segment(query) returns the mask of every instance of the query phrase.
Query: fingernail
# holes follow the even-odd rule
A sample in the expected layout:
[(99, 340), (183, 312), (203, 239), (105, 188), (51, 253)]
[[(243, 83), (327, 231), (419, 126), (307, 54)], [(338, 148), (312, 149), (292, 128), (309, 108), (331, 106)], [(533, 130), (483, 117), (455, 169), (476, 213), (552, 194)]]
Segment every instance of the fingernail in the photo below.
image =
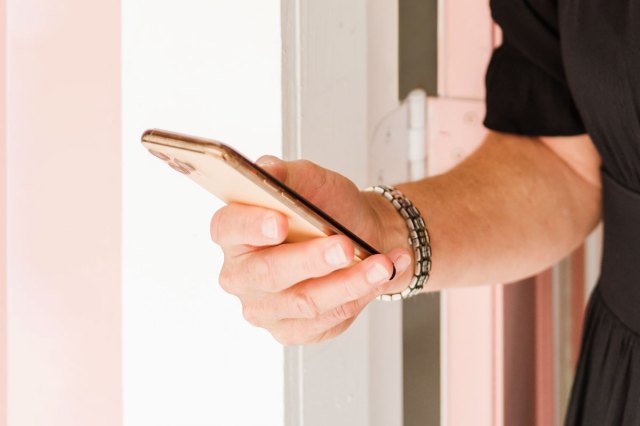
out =
[(277, 237), (277, 223), (275, 217), (270, 216), (262, 222), (262, 228), (261, 230), (264, 237), (275, 240)]
[(366, 276), (367, 281), (371, 284), (376, 285), (386, 281), (389, 279), (389, 273), (386, 268), (381, 265), (377, 263), (372, 264), (367, 271)]
[(406, 254), (401, 254), (394, 262), (394, 264), (397, 274), (401, 274), (402, 273), (408, 268), (411, 263), (411, 258), (410, 256)]
[(339, 244), (333, 244), (325, 251), (324, 255), (326, 262), (330, 265), (334, 266), (338, 266), (346, 264), (348, 260), (341, 245)]
[(277, 157), (269, 156), (264, 156), (257, 160), (256, 164), (261, 167), (274, 165), (275, 164), (280, 161)]

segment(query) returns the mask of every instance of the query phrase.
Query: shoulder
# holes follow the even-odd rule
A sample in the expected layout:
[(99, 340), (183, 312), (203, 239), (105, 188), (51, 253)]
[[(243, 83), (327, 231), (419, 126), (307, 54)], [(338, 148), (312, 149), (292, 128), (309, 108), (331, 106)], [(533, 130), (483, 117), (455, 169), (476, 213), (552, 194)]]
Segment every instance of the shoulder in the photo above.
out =
[(490, 0), (490, 5), (493, 17), (498, 24), (507, 23), (515, 19), (523, 21), (538, 20), (552, 28), (557, 26), (557, 1), (553, 0)]
[(560, 81), (564, 80), (564, 72), (561, 57), (557, 8), (557, 2), (553, 0), (491, 0), (490, 2), (493, 18), (503, 31), (503, 47), (508, 50), (513, 50), (524, 59), (529, 60), (533, 65), (543, 68), (545, 72)]
[(557, 3), (553, 0), (491, 0), (492, 15), (497, 24), (502, 28), (503, 36), (502, 45), (494, 51), (486, 75), (486, 101), (487, 111), (484, 123), (490, 129), (510, 133), (540, 136), (545, 135), (574, 135), (584, 133), (584, 126), (574, 101), (566, 78), (560, 42)]

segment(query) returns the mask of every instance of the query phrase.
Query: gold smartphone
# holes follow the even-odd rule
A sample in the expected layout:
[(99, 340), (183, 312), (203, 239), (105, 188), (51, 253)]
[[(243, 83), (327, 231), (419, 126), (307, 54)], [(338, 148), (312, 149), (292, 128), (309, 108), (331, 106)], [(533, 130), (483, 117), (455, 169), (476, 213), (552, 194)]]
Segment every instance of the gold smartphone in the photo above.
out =
[(288, 217), (289, 227), (287, 242), (297, 242), (335, 234), (342, 234), (354, 241), (356, 258), (361, 260), (373, 254), (379, 254), (376, 250), (316, 206), (276, 179), (264, 170), (228, 146), (220, 142), (161, 130), (154, 129), (145, 131), (142, 137), (142, 144), (155, 156), (164, 161), (173, 169), (187, 176), (227, 204), (233, 202), (263, 207), (278, 211)]

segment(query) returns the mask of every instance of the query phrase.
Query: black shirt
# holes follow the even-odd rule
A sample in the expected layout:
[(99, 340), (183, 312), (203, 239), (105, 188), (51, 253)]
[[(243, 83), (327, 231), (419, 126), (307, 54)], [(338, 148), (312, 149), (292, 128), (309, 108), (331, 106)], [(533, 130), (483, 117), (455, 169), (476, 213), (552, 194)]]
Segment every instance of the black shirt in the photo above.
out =
[(566, 425), (640, 425), (640, 0), (491, 0), (493, 17), (503, 30), (504, 43), (494, 51), (486, 76), (487, 98), (486, 127), (497, 131), (534, 136), (574, 135), (588, 132), (602, 157), (603, 201), (605, 236), (602, 274), (588, 305), (580, 357), (566, 421)]
[(633, 0), (491, 0), (493, 17), (503, 30), (504, 42), (494, 53), (487, 74), (487, 113), (485, 125), (493, 130), (530, 135), (569, 135), (589, 132), (603, 159), (603, 165), (618, 181), (635, 190), (640, 190), (640, 1)]

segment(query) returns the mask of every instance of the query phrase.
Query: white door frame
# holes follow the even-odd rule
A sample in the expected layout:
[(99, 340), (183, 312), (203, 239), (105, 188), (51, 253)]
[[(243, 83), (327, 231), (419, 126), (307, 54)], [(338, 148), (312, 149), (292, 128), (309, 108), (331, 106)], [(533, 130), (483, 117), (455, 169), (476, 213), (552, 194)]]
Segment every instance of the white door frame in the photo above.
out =
[[(282, 0), (284, 157), (288, 159), (305, 158), (346, 175), (361, 187), (371, 184), (380, 173), (379, 166), (374, 174), (372, 166), (378, 156), (376, 142), (380, 137), (380, 126), (398, 109), (398, 3), (381, 0)], [(402, 425), (402, 308), (401, 304), (373, 302), (343, 335), (318, 345), (285, 348), (286, 425)], [(406, 159), (400, 155), (386, 163), (383, 171), (388, 183), (406, 179)], [(387, 152), (406, 152), (406, 144), (395, 150), (387, 145)], [(389, 143), (405, 143), (400, 137), (387, 137)]]

